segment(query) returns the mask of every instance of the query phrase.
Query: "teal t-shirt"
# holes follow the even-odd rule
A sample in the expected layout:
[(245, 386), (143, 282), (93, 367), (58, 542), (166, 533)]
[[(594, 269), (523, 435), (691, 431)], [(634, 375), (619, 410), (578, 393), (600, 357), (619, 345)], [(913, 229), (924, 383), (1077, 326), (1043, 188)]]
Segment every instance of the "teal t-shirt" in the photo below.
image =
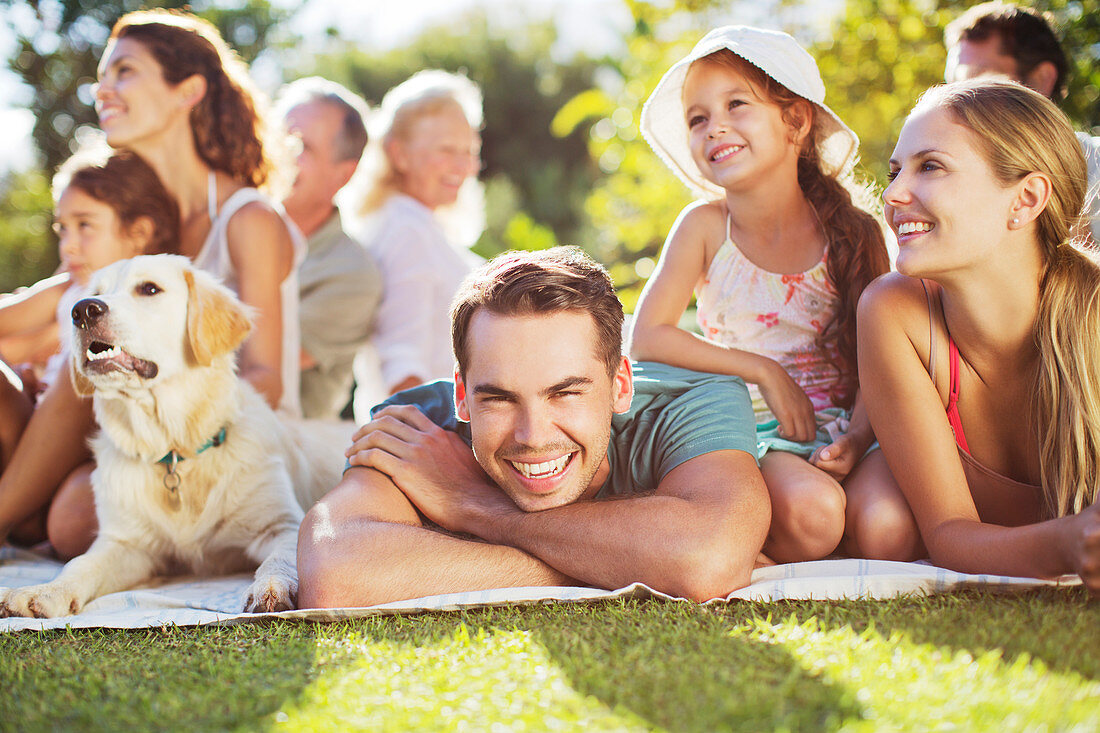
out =
[[(668, 472), (690, 459), (709, 452), (724, 450), (742, 450), (756, 458), (757, 445), (755, 419), (747, 389), (740, 378), (699, 372), (651, 362), (633, 363), (634, 394), (630, 410), (613, 416), (607, 453), (611, 469), (609, 478), (597, 496), (601, 497), (653, 492)], [(385, 405), (415, 405), (433, 422), (443, 428), (458, 433), (468, 445), (471, 441), (469, 424), (458, 420), (454, 410), (454, 382), (440, 379), (399, 393), (372, 409), (372, 413)]]

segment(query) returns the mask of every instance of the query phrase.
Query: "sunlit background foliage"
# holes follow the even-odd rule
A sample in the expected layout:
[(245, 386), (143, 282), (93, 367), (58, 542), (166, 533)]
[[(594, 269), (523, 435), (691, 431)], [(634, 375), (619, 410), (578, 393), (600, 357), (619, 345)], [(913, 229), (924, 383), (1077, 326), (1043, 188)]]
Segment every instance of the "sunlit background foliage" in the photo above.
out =
[[(484, 162), (488, 227), (475, 249), (486, 257), (510, 248), (536, 249), (559, 243), (580, 244), (609, 267), (630, 310), (678, 211), (689, 201), (687, 190), (659, 163), (637, 131), (639, 109), (661, 74), (709, 28), (719, 24), (745, 22), (780, 28), (794, 34), (817, 58), (827, 89), (827, 102), (861, 136), (863, 174), (882, 184), (890, 151), (907, 111), (922, 91), (943, 78), (942, 28), (972, 3), (934, 0), (844, 0), (827, 6), (807, 0), (688, 0), (664, 1), (624, 0), (635, 21), (618, 51), (604, 58), (554, 56), (555, 28), (544, 21), (502, 31), (480, 11), (431, 29), (401, 49), (376, 52), (353, 43), (331, 28), (323, 53), (299, 55), (291, 11), (260, 0), (248, 0), (229, 9), (193, 2), (195, 11), (214, 22), (248, 62), (260, 57), (286, 80), (315, 73), (340, 81), (376, 105), (386, 90), (420, 68), (435, 67), (465, 72), (482, 87), (485, 97)], [(115, 17), (147, 4), (135, 0), (31, 2), (27, 0), (0, 0), (0, 13), (18, 15), (18, 49), (7, 65), (34, 90), (36, 168), (10, 173), (0, 183), (0, 291), (11, 290), (52, 272), (57, 262), (50, 224), (49, 176), (94, 118), (90, 105), (96, 62)], [(1064, 108), (1078, 128), (1100, 133), (1100, 0), (1041, 0), (1032, 6), (1052, 13), (1074, 67)]]

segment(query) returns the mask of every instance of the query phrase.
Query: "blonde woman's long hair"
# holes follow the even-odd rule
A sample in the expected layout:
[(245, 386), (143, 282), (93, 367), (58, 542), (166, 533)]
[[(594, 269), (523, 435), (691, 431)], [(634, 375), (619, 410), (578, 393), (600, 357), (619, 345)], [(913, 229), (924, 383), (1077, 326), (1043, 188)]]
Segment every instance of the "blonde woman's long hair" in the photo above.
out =
[[(392, 140), (405, 139), (416, 121), (454, 107), (460, 109), (473, 129), (480, 130), (483, 120), (483, 104), (481, 90), (466, 76), (433, 69), (418, 72), (388, 92), (371, 118), (369, 141), (361, 168), (362, 176), (352, 187), (361, 192), (359, 213), (368, 215), (378, 210), (391, 197), (402, 190), (402, 178), (385, 152)], [(461, 187), (455, 204), (437, 209), (437, 217), (452, 242), (468, 246), (477, 239), (484, 227), (484, 206), (482, 186), (475, 176), (470, 176)]]
[(1012, 185), (1035, 171), (1048, 176), (1053, 184), (1050, 199), (1037, 220), (1037, 238), (1044, 257), (1036, 337), (1040, 357), (1032, 413), (1038, 421), (1044, 514), (1048, 519), (1078, 512), (1095, 502), (1100, 474), (1100, 266), (1070, 238), (1081, 217), (1086, 195), (1086, 166), (1080, 146), (1065, 115), (1046, 97), (1012, 81), (974, 80), (934, 88), (923, 96), (917, 107), (936, 106), (949, 110), (957, 122), (974, 132), (980, 150), (1001, 185)]

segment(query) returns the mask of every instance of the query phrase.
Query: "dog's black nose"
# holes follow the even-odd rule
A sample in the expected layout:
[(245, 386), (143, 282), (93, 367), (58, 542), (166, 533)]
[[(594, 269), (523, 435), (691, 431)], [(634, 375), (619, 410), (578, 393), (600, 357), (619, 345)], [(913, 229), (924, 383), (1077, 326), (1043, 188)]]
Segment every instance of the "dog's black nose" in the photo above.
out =
[(71, 312), (73, 324), (79, 328), (86, 329), (92, 325), (108, 311), (108, 307), (106, 303), (96, 298), (84, 298), (76, 303)]

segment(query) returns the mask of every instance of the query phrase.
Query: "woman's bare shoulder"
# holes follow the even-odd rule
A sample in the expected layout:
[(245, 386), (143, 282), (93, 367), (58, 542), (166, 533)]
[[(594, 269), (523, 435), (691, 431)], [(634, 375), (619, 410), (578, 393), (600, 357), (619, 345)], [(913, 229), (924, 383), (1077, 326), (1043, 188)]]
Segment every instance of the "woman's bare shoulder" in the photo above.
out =
[(263, 200), (256, 200), (243, 205), (230, 219), (227, 225), (227, 234), (231, 248), (237, 250), (241, 244), (250, 249), (256, 247), (269, 251), (273, 241), (290, 252), (292, 245), (288, 224), (272, 204)]
[(860, 308), (875, 311), (897, 309), (904, 311), (918, 309), (923, 312), (927, 311), (927, 302), (926, 289), (931, 287), (922, 280), (895, 272), (890, 272), (879, 276), (864, 289), (860, 299)]
[(895, 272), (891, 272), (880, 276), (865, 288), (860, 298), (857, 310), (857, 324), (863, 333), (896, 329), (903, 331), (921, 352), (927, 346), (930, 314), (929, 299), (936, 296), (936, 284)]

